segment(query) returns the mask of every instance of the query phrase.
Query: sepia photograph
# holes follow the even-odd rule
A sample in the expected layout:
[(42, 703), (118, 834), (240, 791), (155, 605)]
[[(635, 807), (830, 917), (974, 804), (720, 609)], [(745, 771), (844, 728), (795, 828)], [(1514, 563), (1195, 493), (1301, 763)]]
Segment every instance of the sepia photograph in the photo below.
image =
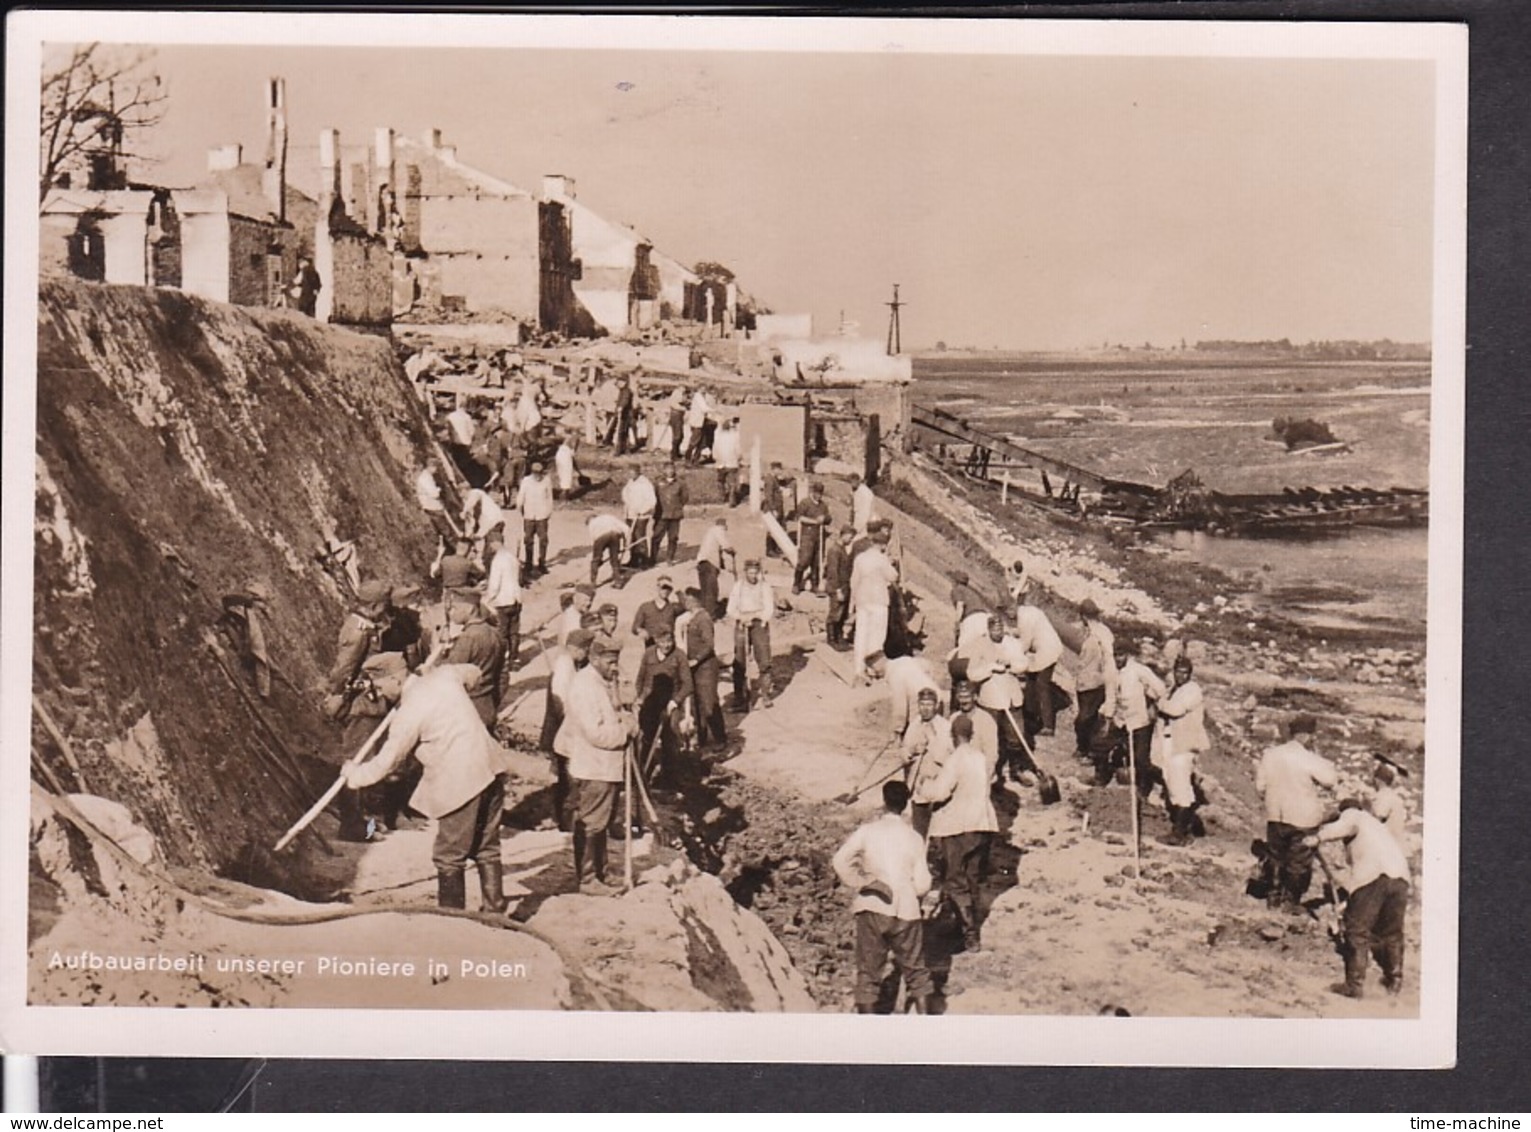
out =
[(1452, 1063), (1456, 1030), (1467, 36), (1443, 25), (489, 16), (174, 15), (13, 15), (7, 81), (6, 389), (1, 1039), (12, 1050), (249, 1054), (1423, 1067)]

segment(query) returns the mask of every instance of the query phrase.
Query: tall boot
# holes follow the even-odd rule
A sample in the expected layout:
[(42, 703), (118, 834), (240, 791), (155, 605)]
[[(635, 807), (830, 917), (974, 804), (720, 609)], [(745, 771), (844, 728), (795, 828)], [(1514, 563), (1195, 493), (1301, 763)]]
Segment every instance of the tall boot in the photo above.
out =
[(607, 851), (607, 832), (602, 830), (586, 832), (584, 847), (585, 854), (579, 880), (579, 890), (582, 894), (600, 896), (613, 896), (618, 894), (618, 890), (607, 884), (605, 878), (605, 870)]
[(587, 872), (596, 880), (604, 884), (606, 880), (608, 834), (606, 829), (588, 833), (587, 849), (589, 864)]
[(1368, 962), (1367, 946), (1358, 946), (1347, 939), (1344, 957), (1345, 963), (1345, 979), (1343, 983), (1334, 985), (1331, 989), (1334, 993), (1350, 998), (1361, 999), (1364, 995), (1364, 985)]
[(438, 888), (438, 907), (452, 909), (466, 909), (466, 879), (463, 869), (452, 869), (450, 870), (439, 870), (437, 874)]
[(982, 950), (976, 901), (970, 897), (965, 899), (954, 901), (962, 926), (964, 950), (970, 954)]
[(477, 869), (481, 887), (482, 911), (494, 915), (499, 915), (505, 912), (508, 902), (503, 885), (503, 866), (499, 859), (477, 862)]
[(575, 821), (572, 835), (574, 864), (577, 888), (583, 884), (587, 876), (588, 840), (586, 829), (582, 822)]

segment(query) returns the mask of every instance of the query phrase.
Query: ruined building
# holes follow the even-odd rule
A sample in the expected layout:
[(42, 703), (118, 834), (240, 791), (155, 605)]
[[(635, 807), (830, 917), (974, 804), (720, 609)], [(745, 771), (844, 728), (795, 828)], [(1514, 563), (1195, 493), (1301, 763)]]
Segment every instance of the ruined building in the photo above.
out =
[(539, 196), (465, 163), (434, 128), (417, 141), (379, 127), (369, 144), (344, 146), (337, 130), (322, 130), (317, 145), (290, 169), (285, 81), (273, 77), (264, 86), (266, 141), (263, 162), (247, 162), (243, 145), (229, 144), (211, 150), (204, 184), (190, 190), (128, 185), (120, 165), (108, 151), (91, 160), (91, 182), (85, 189), (57, 188), (43, 202), (42, 270), (106, 282), (170, 287), (215, 300), (254, 306), (288, 306), (302, 256), (311, 259), (320, 279), (315, 314), (321, 320), (377, 328), (394, 320), (502, 319), (576, 338), (641, 333), (664, 323), (702, 324), (708, 337), (731, 337), (745, 306), (733, 281), (702, 278), (629, 226), (610, 221), (576, 198), (574, 181), (562, 175), (545, 176)]
[(543, 197), (551, 204), (561, 206), (569, 217), (573, 253), (581, 268), (572, 285), (575, 296), (604, 332), (615, 335), (651, 328), (660, 321), (687, 318), (687, 293), (693, 293), (701, 281), (690, 269), (656, 249), (652, 242), (627, 226), (607, 220), (576, 198), (573, 179), (556, 174), (543, 177)]
[[(182, 189), (128, 184), (122, 170), (92, 161), (90, 181), (84, 189), (62, 187), (51, 190), (42, 206), (40, 268), (44, 274), (69, 274), (93, 281), (176, 288), (206, 298), (248, 306), (286, 306), (301, 256), (312, 259), (322, 275), (317, 318), (364, 326), (386, 325), (391, 319), (391, 260), (385, 243), (334, 207), (338, 192), (309, 196), (289, 184), (285, 82), (275, 77), (266, 84), (267, 143), (263, 164), (245, 163), (242, 145), (224, 145), (209, 153), (207, 181), (197, 188)], [(320, 185), (338, 184), (334, 169), (320, 170)]]

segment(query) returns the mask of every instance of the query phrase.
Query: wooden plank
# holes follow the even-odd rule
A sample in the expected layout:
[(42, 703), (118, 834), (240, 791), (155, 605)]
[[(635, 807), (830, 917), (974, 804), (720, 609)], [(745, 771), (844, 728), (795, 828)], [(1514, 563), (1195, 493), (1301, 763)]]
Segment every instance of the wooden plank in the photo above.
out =
[(1024, 448), (1005, 439), (972, 427), (965, 422), (942, 410), (914, 406), (911, 411), (911, 421), (914, 426), (987, 449), (1023, 466), (1043, 469), (1098, 490), (1107, 487), (1113, 481), (1081, 467)]

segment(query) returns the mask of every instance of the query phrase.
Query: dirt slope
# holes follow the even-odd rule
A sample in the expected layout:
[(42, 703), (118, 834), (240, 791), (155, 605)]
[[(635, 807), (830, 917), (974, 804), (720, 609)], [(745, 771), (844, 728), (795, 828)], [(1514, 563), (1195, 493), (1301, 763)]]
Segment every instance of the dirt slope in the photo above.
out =
[[(431, 556), (426, 527), (413, 500), (411, 477), (425, 451), (415, 407), (385, 341), (322, 326), (297, 315), (212, 304), (169, 291), (51, 281), (44, 284), (39, 305), (38, 458), (34, 688), (71, 743), (90, 790), (126, 802), (178, 863), (236, 869), (251, 843), (265, 844), (291, 820), (292, 802), (319, 773), (307, 756), (333, 759), (331, 731), (313, 709), (312, 689), (329, 660), (344, 608), (339, 591), (312, 556), (325, 534), (357, 540), (365, 573), (402, 578)], [(261, 723), (213, 658), (204, 636), (222, 613), (221, 598), (256, 578), (272, 589), (271, 654), (281, 673)], [(34, 723), (37, 744), (57, 774), (74, 779), (56, 744)]]

